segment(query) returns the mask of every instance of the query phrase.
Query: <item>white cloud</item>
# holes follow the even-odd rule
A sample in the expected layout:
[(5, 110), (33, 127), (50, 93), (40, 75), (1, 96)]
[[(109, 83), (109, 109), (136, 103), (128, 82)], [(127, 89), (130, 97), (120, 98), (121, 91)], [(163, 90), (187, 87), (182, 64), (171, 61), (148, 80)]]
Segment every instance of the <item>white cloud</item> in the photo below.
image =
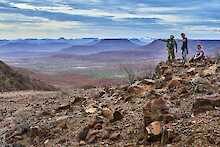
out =
[(184, 27), (184, 30), (190, 31), (201, 32), (211, 32), (220, 33), (220, 27), (212, 27), (204, 25), (199, 25), (197, 26), (190, 26)]
[(180, 18), (180, 16), (168, 14), (154, 14), (153, 11), (167, 11), (171, 9), (169, 8), (161, 8), (161, 10), (156, 10), (156, 9), (152, 7), (145, 8), (147, 7), (137, 9), (136, 12), (136, 13), (131, 14), (131, 13), (119, 11), (109, 11), (97, 9), (78, 9), (70, 7), (70, 6), (65, 5), (49, 6), (51, 7), (45, 6), (35, 6), (30, 4), (24, 3), (9, 3), (13, 6), (22, 9), (38, 10), (51, 12), (55, 12), (68, 14), (75, 15), (89, 16), (96, 17), (112, 17), (113, 20), (117, 20), (129, 18), (156, 18), (169, 22), (177, 22), (185, 20), (187, 20), (185, 17), (184, 20), (182, 15)]
[[(16, 28), (19, 29), (23, 29), (42, 30), (57, 30), (57, 31), (61, 29), (73, 29), (80, 28), (84, 25), (80, 22), (76, 21), (63, 21), (65, 22), (60, 21), (50, 20), (45, 18), (37, 17), (32, 17), (26, 16), (19, 14), (0, 14), (0, 29), (12, 29)], [(9, 23), (12, 22), (14, 23)]]

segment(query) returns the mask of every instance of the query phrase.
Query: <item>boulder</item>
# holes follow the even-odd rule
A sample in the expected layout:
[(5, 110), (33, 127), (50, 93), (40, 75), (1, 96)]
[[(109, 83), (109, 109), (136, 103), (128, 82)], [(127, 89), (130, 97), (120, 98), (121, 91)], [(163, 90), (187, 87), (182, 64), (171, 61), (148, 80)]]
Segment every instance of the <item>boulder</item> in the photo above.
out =
[(144, 122), (145, 126), (148, 126), (151, 122), (156, 121), (167, 121), (165, 122), (173, 120), (174, 116), (174, 115), (169, 113), (169, 103), (171, 103), (167, 100), (164, 99), (166, 98), (161, 97), (156, 99), (155, 99), (151, 101), (146, 102), (143, 108), (144, 118)]
[(144, 84), (140, 84), (142, 85), (132, 85), (128, 87), (128, 93), (135, 96), (140, 96), (141, 97), (146, 96), (144, 95), (152, 89), (152, 86), (150, 85)]
[(209, 95), (195, 98), (195, 101), (193, 105), (193, 112), (196, 113), (202, 113), (206, 111), (215, 109), (215, 107), (220, 107), (220, 96), (219, 94), (217, 95)]
[(173, 89), (177, 88), (181, 86), (181, 82), (180, 79), (176, 78), (173, 79), (168, 82), (168, 87), (169, 89)]
[(163, 145), (167, 143), (168, 141), (168, 132), (166, 128), (164, 127), (160, 121), (156, 121), (154, 122), (153, 122), (146, 127), (145, 130), (147, 136), (146, 137), (148, 142), (153, 142), (160, 141), (161, 145)]
[(113, 111), (109, 108), (105, 107), (107, 108), (103, 108), (102, 111), (102, 115), (106, 118), (110, 120), (112, 120), (114, 118), (113, 115)]

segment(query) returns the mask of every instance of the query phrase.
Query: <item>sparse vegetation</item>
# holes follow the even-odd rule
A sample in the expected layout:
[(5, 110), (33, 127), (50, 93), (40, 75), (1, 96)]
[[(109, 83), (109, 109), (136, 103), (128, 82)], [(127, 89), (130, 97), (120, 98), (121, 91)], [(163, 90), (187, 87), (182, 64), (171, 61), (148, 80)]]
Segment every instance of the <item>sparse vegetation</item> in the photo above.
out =
[(129, 67), (126, 65), (121, 65), (121, 67), (120, 65), (121, 69), (125, 74), (127, 78), (129, 85), (132, 85), (135, 81), (137, 76), (135, 71), (130, 67)]

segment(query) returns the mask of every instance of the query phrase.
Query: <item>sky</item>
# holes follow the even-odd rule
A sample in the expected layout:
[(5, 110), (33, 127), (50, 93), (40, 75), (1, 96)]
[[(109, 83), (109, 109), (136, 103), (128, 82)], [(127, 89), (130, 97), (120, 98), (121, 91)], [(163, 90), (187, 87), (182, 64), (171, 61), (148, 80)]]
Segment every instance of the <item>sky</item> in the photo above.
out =
[(220, 15), (219, 11), (220, 5), (220, 0), (0, 0), (0, 39), (7, 39), (30, 38), (58, 38), (62, 37), (67, 38), (86, 38), (90, 37), (107, 38), (167, 38), (170, 34), (174, 34), (178, 39), (180, 33), (185, 32), (190, 38), (199, 39), (220, 39)]

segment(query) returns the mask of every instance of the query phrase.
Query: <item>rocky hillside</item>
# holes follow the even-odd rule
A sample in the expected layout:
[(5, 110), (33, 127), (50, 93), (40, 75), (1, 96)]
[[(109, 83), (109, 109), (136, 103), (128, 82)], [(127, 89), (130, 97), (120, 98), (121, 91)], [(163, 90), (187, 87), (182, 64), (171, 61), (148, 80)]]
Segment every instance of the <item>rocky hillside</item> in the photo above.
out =
[(32, 79), (31, 78), (16, 71), (3, 62), (1, 60), (0, 62), (0, 91), (3, 92), (8, 91), (25, 90), (53, 90), (56, 89), (38, 80)]
[(171, 147), (192, 146), (209, 146), (216, 147), (220, 146), (220, 63), (214, 60), (208, 59), (206, 61), (184, 65), (178, 61), (174, 63), (170, 64), (162, 62), (157, 66), (155, 74), (152, 79), (145, 79), (141, 81), (137, 81), (132, 85), (126, 85), (118, 87), (109, 87), (101, 89), (91, 89), (89, 90), (77, 89), (65, 92), (33, 94), (35, 93), (30, 94), (25, 97), (20, 94), (13, 94), (7, 93), (1, 95), (3, 105), (0, 109), (1, 115), (0, 123), (2, 142), (7, 145), (48, 147), (53, 146), (125, 146), (129, 147), (138, 146), (167, 146)]

